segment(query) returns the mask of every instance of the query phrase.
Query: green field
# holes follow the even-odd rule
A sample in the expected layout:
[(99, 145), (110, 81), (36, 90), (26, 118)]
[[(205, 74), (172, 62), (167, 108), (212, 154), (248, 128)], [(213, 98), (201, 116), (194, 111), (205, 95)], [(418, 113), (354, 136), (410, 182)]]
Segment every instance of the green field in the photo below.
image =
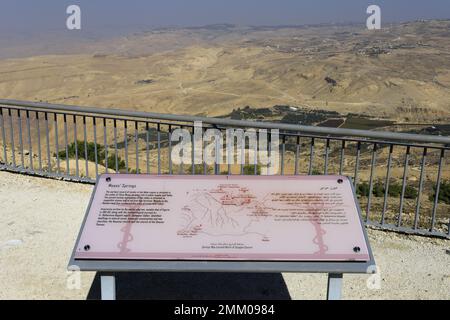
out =
[(345, 122), (341, 127), (342, 128), (355, 129), (366, 130), (370, 130), (375, 129), (381, 127), (389, 126), (394, 124), (394, 121), (386, 120), (375, 120), (366, 118), (352, 117), (348, 117)]

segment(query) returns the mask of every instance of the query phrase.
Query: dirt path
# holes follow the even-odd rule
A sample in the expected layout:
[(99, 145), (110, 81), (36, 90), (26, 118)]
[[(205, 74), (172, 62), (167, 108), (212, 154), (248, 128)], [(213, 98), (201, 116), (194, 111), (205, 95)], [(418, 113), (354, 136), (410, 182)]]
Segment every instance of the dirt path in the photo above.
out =
[[(85, 299), (90, 291), (99, 289), (91, 288), (95, 273), (83, 273), (81, 277), (81, 288), (76, 290), (69, 290), (66, 285), (68, 278), (66, 267), (73, 246), (92, 190), (92, 186), (38, 178), (9, 173), (0, 171), (0, 299)], [(450, 299), (450, 255), (445, 252), (450, 246), (450, 241), (401, 235), (373, 230), (368, 231), (376, 259), (380, 269), (380, 290), (369, 290), (366, 285), (367, 275), (344, 275), (344, 299)], [(287, 290), (292, 299), (325, 298), (326, 276), (319, 274), (283, 274), (283, 285)], [(277, 297), (278, 292), (267, 282), (262, 281), (254, 285), (255, 296), (264, 296), (265, 292), (272, 289), (270, 297)], [(150, 283), (160, 284), (159, 293), (171, 278), (166, 275), (159, 277), (152, 275)], [(166, 297), (178, 297), (177, 281), (173, 282), (173, 288), (166, 289)], [(224, 298), (232, 296), (233, 288), (224, 288)], [(185, 299), (199, 296), (185, 292)], [(188, 275), (182, 275), (181, 279), (193, 279)], [(204, 291), (204, 296), (208, 297), (207, 287)], [(154, 292), (149, 297), (159, 297)], [(145, 297), (145, 288), (143, 293), (139, 297)]]

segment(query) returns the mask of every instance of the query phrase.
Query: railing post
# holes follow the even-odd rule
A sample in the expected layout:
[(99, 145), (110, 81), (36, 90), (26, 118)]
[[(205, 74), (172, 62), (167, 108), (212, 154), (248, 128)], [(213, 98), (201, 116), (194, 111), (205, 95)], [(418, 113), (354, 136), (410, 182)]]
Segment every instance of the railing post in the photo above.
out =
[[(434, 200), (432, 215), (431, 223), (430, 232), (433, 232), (434, 229), (437, 210), (437, 205), (438, 207), (440, 189), (442, 170), (445, 153), (445, 151), (446, 150), (442, 149), (440, 155), (439, 165), (438, 169), (437, 182), (436, 181)], [(450, 223), (449, 225), (449, 235), (450, 233)]]
[(98, 176), (98, 153), (97, 138), (96, 119), (95, 117), (92, 117), (93, 126), (94, 144), (94, 152), (95, 170), (95, 178), (99, 177)]
[(125, 156), (125, 167), (126, 173), (129, 173), (129, 167), (128, 150), (128, 142), (127, 125), (127, 120), (124, 120), (124, 138)]
[(32, 170), (34, 170), (33, 161), (33, 150), (31, 136), (30, 117), (30, 115), (29, 110), (26, 110), (26, 119), (27, 127), (28, 139), (29, 157), (29, 163), (30, 161), (29, 168)]
[(7, 154), (7, 143), (6, 139), (5, 126), (3, 112), (3, 108), (0, 108), (0, 116), (2, 131), (2, 137), (3, 149), (4, 161), (5, 165), (8, 165)]
[(389, 153), (388, 160), (386, 177), (385, 184), (385, 189), (384, 198), (383, 209), (381, 219), (382, 226), (385, 222), (385, 214), (387, 210), (387, 204), (389, 193), (389, 187), (391, 174), (391, 170), (392, 156), (394, 148), (392, 144), (391, 144), (389, 148)]
[(21, 165), (22, 169), (25, 169), (24, 156), (23, 140), (22, 129), (22, 122), (21, 111), (19, 108), (17, 111), (18, 120), (19, 138), (19, 145), (20, 151)]
[(104, 159), (105, 169), (105, 173), (108, 173), (109, 164), (108, 157), (108, 151), (107, 132), (107, 122), (106, 118), (103, 118), (103, 126), (104, 144), (104, 150), (105, 154)]
[(145, 125), (146, 125), (145, 130), (146, 128), (146, 171), (148, 175), (150, 172), (150, 167), (149, 150), (149, 138), (150, 134), (149, 129), (150, 131), (148, 122), (146, 122)]
[(69, 159), (68, 140), (68, 135), (67, 120), (67, 116), (64, 112), (63, 116), (64, 126), (64, 139), (66, 158), (66, 175), (69, 176), (70, 176), (70, 170)]
[(36, 130), (38, 146), (38, 153), (39, 171), (41, 172), (43, 171), (42, 162), (42, 158), (41, 141), (40, 124), (39, 113), (37, 110), (35, 115), (37, 124), (36, 129)]
[(369, 222), (370, 220), (369, 218), (371, 206), (372, 192), (373, 194), (373, 187), (374, 173), (376, 161), (376, 155), (377, 149), (378, 147), (376, 143), (373, 146), (370, 175), (369, 190), (369, 191), (367, 207), (366, 214), (366, 222)]
[(78, 149), (77, 130), (77, 120), (76, 115), (73, 115), (73, 121), (74, 139), (75, 155), (76, 173), (76, 177), (79, 178), (79, 165), (78, 158), (79, 160)]
[(423, 155), (421, 165), (421, 169), (419, 183), (419, 188), (417, 198), (415, 214), (414, 221), (414, 229), (418, 229), (420, 210), (421, 200), (421, 196), (423, 188), (423, 184), (425, 168), (427, 153), (427, 148), (424, 148), (423, 153)]
[(48, 167), (47, 169), (50, 174), (52, 172), (51, 163), (50, 145), (49, 131), (48, 114), (49, 113), (45, 112), (46, 134), (46, 138), (47, 152), (47, 159)]
[(59, 148), (59, 141), (58, 130), (57, 113), (54, 113), (54, 117), (55, 137), (55, 151), (57, 162), (57, 174), (60, 174), (60, 167)]
[(400, 199), (400, 205), (399, 212), (398, 216), (397, 227), (400, 227), (402, 224), (402, 218), (404, 199), (406, 187), (407, 177), (409, 159), (410, 151), (410, 146), (407, 146), (406, 155), (405, 153), (404, 169), (403, 176), (402, 189)]

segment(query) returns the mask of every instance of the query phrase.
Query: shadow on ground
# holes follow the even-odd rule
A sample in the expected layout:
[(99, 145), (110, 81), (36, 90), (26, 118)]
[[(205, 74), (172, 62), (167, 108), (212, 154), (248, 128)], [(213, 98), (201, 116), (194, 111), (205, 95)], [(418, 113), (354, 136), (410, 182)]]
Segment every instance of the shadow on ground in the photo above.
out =
[[(169, 300), (176, 299), (214, 299), (235, 300), (248, 299), (289, 300), (290, 296), (287, 287), (281, 274), (239, 273), (116, 273), (116, 299), (165, 299)], [(87, 297), (88, 300), (96, 299), (100, 299), (100, 278), (101, 274), (97, 273), (94, 279)]]

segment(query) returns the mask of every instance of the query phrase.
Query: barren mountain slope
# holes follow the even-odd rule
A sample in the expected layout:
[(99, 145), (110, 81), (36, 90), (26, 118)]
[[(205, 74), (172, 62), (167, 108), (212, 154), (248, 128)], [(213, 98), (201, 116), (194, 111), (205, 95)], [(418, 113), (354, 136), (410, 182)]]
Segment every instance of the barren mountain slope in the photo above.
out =
[(153, 31), (81, 46), (76, 55), (44, 55), (25, 58), (0, 60), (0, 97), (61, 103), (137, 109), (150, 111), (192, 114), (222, 115), (236, 108), (248, 105), (259, 107), (283, 104), (350, 112), (364, 113), (412, 121), (450, 117), (450, 21), (431, 21), (395, 25), (378, 32), (369, 32), (361, 26), (350, 26), (239, 28), (228, 25), (191, 29)]

